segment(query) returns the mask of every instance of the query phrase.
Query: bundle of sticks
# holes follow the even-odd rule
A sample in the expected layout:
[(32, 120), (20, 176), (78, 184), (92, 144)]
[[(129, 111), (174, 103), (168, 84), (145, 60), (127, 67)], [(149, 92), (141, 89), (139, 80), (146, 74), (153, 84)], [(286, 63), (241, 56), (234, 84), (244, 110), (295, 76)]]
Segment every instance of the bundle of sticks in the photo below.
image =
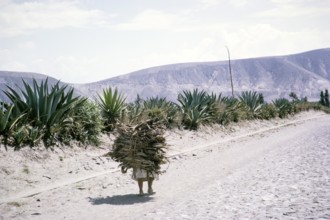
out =
[(127, 169), (132, 168), (137, 168), (142, 169), (148, 172), (159, 174), (163, 173), (165, 171), (161, 171), (161, 165), (166, 163), (168, 160), (166, 156), (166, 145), (164, 135), (164, 128), (161, 123), (157, 123), (151, 120), (149, 120), (134, 126), (126, 125), (122, 124), (118, 126), (118, 135), (114, 143), (112, 151), (107, 154), (115, 161), (120, 163), (119, 165), (123, 173), (127, 171)]

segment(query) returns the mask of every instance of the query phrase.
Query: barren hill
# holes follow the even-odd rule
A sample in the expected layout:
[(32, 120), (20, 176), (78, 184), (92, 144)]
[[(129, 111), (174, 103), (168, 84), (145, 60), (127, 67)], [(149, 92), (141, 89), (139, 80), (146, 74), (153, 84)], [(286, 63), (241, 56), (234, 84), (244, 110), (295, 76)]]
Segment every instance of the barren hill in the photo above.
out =
[[(271, 100), (280, 97), (286, 97), (290, 92), (294, 92), (300, 97), (307, 97), (311, 99), (317, 100), (321, 90), (330, 89), (330, 48), (325, 48), (292, 55), (244, 59), (232, 60), (232, 69), (234, 89), (237, 95), (242, 91), (251, 90), (262, 92), (267, 100)], [(133, 101), (138, 94), (143, 98), (154, 96), (166, 97), (170, 100), (176, 100), (178, 92), (187, 89), (199, 88), (211, 92), (222, 93), (228, 96), (231, 92), (231, 86), (228, 68), (228, 61), (218, 61), (214, 62), (182, 63), (148, 68), (120, 76), (86, 84), (74, 84), (78, 94), (93, 97), (96, 93), (100, 93), (105, 87), (117, 87), (122, 93), (126, 95), (128, 101)], [(22, 78), (28, 82), (32, 82), (32, 78), (39, 80), (47, 78), (43, 74), (0, 71), (0, 86), (1, 90), (7, 89), (5, 85), (13, 86), (14, 84), (22, 85)], [(50, 78), (51, 83), (56, 82), (56, 79)], [(0, 101), (4, 97), (0, 91)]]

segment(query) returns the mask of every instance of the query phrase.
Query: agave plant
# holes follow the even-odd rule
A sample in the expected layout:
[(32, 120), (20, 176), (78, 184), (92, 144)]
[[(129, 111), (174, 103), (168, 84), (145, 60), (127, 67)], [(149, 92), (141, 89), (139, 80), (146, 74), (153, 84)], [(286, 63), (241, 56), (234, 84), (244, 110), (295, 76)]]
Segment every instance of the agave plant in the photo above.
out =
[(259, 115), (261, 119), (264, 119), (269, 120), (276, 117), (277, 115), (277, 110), (274, 104), (272, 103), (266, 103), (268, 104), (264, 104), (261, 110), (260, 115)]
[(9, 122), (10, 117), (13, 107), (12, 105), (7, 108), (9, 109), (5, 110), (4, 107), (4, 103), (1, 103), (0, 110), (0, 134), (4, 134), (5, 132), (11, 128), (14, 123), (10, 124), (10, 120)]
[(164, 121), (165, 125), (168, 127), (175, 122), (177, 115), (177, 106), (173, 103), (169, 101), (166, 100), (166, 98), (152, 97), (143, 102), (143, 111), (147, 114), (148, 118), (152, 119), (155, 121)]
[(239, 99), (243, 105), (246, 109), (248, 114), (248, 118), (259, 118), (260, 116), (261, 109), (264, 103), (262, 94), (254, 91), (245, 91), (240, 94)]
[(8, 97), (15, 105), (16, 110), (20, 113), (27, 112), (27, 116), (34, 125), (44, 125), (48, 127), (52, 126), (53, 124), (62, 122), (69, 111), (75, 107), (82, 104), (87, 99), (82, 99), (79, 97), (74, 97), (74, 91), (71, 87), (66, 93), (67, 86), (60, 86), (58, 81), (49, 92), (48, 79), (42, 81), (39, 87), (36, 80), (34, 78), (33, 83), (33, 88), (23, 80), (25, 90), (19, 89), (23, 97), (12, 88), (8, 86), (9, 91), (4, 92)]
[(73, 121), (73, 126), (68, 127), (66, 134), (62, 133), (61, 137), (65, 139), (67, 135), (67, 141), (70, 141), (72, 139), (76, 140), (83, 144), (92, 144), (96, 146), (100, 144), (99, 136), (103, 128), (103, 124), (102, 122), (100, 109), (98, 107), (94, 102), (86, 101), (74, 111), (72, 115)]
[(128, 124), (133, 124), (142, 121), (143, 115), (143, 105), (141, 104), (134, 103), (130, 103), (126, 106), (123, 118), (123, 122), (124, 121)]
[(240, 112), (242, 108), (241, 106), (242, 106), (240, 102), (235, 98), (229, 97), (222, 97), (221, 94), (218, 97), (216, 102), (215, 121), (220, 124), (225, 125), (229, 124), (231, 122), (238, 122), (240, 117)]
[(193, 92), (185, 90), (178, 95), (178, 102), (180, 103), (183, 116), (182, 122), (185, 127), (189, 129), (197, 129), (200, 124), (206, 123), (211, 121), (213, 117), (213, 112), (215, 101), (214, 97), (209, 95), (208, 93), (203, 90), (198, 92), (198, 89), (194, 89)]
[(37, 145), (41, 141), (44, 136), (45, 132), (44, 130), (37, 127), (32, 127), (31, 125), (27, 124), (19, 124), (19, 125), (15, 127), (15, 128), (11, 134), (11, 139), (10, 144), (14, 146), (16, 150), (20, 149), (22, 145), (28, 145), (32, 147)]
[(18, 117), (12, 119), (11, 115), (14, 106), (13, 105), (9, 105), (2, 102), (0, 104), (0, 135), (3, 136), (3, 139), (6, 150), (7, 148), (8, 138), (9, 138), (11, 131), (12, 133), (13, 128), (20, 118), (24, 116), (24, 114), (23, 114)]
[[(38, 134), (43, 136), (46, 146), (53, 144), (54, 139), (58, 134), (53, 132), (58, 130), (53, 128), (56, 126), (63, 129), (70, 125), (71, 120), (70, 117), (70, 112), (74, 111), (77, 107), (83, 104), (87, 100), (84, 98), (74, 97), (74, 89), (68, 89), (67, 86), (60, 86), (59, 81), (49, 89), (48, 82), (48, 78), (39, 85), (35, 79), (33, 79), (33, 86), (31, 86), (23, 80), (24, 89), (19, 88), (18, 92), (14, 89), (8, 86), (8, 91), (4, 92), (13, 104), (12, 118), (16, 118), (24, 114), (21, 125), (31, 125), (29, 132), (23, 132), (22, 128), (18, 128), (19, 133), (25, 134), (28, 133), (30, 137), (34, 137)], [(35, 129), (41, 130), (37, 132)]]
[(19, 126), (12, 135), (12, 145), (16, 146), (15, 147), (15, 150), (19, 149), (22, 145), (28, 142), (28, 138), (29, 134), (27, 127), (27, 125), (21, 125), (23, 126)]
[(102, 96), (98, 94), (98, 98), (100, 99), (97, 100), (99, 107), (100, 105), (102, 115), (105, 120), (105, 130), (108, 131), (112, 131), (114, 128), (116, 123), (122, 116), (126, 106), (125, 102), (126, 98), (120, 93), (119, 93), (117, 87), (113, 90), (112, 88), (108, 88), (103, 90), (103, 94)]
[(286, 117), (293, 112), (293, 107), (291, 102), (290, 104), (290, 101), (284, 98), (280, 98), (273, 101), (273, 103), (277, 109), (278, 115), (280, 118), (284, 118)]

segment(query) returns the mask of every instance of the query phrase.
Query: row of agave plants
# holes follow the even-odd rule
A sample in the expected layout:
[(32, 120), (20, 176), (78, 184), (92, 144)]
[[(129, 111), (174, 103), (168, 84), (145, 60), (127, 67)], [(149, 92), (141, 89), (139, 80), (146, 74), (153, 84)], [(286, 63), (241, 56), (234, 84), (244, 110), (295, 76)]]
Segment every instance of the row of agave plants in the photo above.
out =
[(200, 125), (216, 123), (224, 125), (242, 120), (261, 119), (269, 119), (277, 117), (283, 118), (295, 113), (305, 110), (314, 109), (318, 110), (324, 107), (317, 103), (308, 103), (307, 99), (299, 100), (294, 93), (290, 94), (291, 100), (283, 98), (274, 100), (270, 103), (265, 102), (262, 94), (252, 91), (243, 92), (236, 98), (222, 96), (221, 94), (210, 94), (203, 90), (183, 91), (179, 94), (176, 104), (163, 98), (153, 97), (143, 100), (138, 95), (134, 102), (126, 104), (126, 97), (116, 89), (107, 88), (92, 101), (84, 97), (74, 96), (74, 89), (64, 86), (60, 86), (59, 82), (49, 88), (48, 79), (39, 84), (34, 80), (32, 86), (23, 81), (25, 87), (16, 89), (10, 87), (4, 92), (9, 99), (10, 103), (0, 102), (0, 143), (6, 147), (11, 145), (17, 149), (27, 145), (34, 146), (43, 143), (45, 147), (60, 145), (68, 145), (74, 141), (83, 145), (91, 144), (96, 145), (100, 144), (101, 133), (107, 133), (115, 131), (117, 123), (135, 124), (147, 120), (161, 121), (168, 128), (179, 127), (196, 131)]

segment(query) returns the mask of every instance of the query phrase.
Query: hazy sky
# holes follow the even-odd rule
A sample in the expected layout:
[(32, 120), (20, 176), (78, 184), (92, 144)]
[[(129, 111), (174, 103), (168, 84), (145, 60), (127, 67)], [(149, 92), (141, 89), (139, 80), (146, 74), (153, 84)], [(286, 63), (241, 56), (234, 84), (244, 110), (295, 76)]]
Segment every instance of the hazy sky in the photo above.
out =
[(227, 60), (226, 45), (230, 50), (232, 59), (291, 54), (319, 48), (330, 47), (330, 0), (129, 0), (69, 0), (65, 1), (57, 0), (0, 0), (0, 70), (25, 71), (43, 73), (66, 82), (81, 83), (98, 81), (137, 70), (160, 65), (185, 62)]

